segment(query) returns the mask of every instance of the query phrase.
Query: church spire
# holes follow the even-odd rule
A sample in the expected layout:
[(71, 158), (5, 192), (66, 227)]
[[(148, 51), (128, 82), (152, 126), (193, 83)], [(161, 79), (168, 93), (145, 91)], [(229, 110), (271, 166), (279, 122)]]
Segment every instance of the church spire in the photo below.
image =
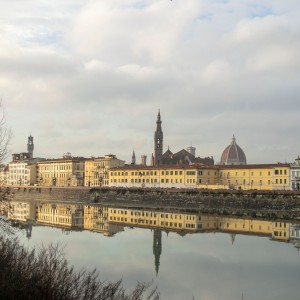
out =
[(131, 164), (134, 165), (136, 164), (136, 158), (134, 149), (133, 148), (132, 160)]
[(161, 124), (162, 124), (160, 110), (158, 110), (158, 112), (156, 124), (156, 130), (154, 134), (154, 160), (155, 166), (162, 164), (163, 145), (163, 134)]

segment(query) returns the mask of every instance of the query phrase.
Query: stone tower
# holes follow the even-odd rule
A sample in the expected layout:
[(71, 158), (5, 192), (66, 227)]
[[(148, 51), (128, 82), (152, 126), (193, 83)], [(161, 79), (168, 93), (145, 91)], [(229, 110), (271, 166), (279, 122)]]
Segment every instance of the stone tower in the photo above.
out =
[(146, 166), (147, 164), (147, 155), (141, 155), (141, 164), (142, 166)]
[(161, 122), (161, 118), (160, 111), (158, 111), (157, 119), (156, 124), (157, 124), (156, 129), (154, 136), (154, 165), (156, 166), (162, 164), (163, 146), (163, 134), (161, 126), (162, 120)]
[(34, 149), (33, 138), (30, 133), (30, 136), (28, 138), (27, 151), (30, 155), (31, 158), (33, 158), (33, 151)]

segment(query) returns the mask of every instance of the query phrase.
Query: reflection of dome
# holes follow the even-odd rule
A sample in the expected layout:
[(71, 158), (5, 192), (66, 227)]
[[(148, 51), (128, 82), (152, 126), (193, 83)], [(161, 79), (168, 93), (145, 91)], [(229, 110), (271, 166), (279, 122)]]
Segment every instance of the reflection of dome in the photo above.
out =
[(230, 145), (226, 147), (222, 154), (220, 164), (223, 165), (242, 165), (247, 164), (246, 157), (243, 151), (236, 143), (236, 140), (234, 135), (232, 141)]

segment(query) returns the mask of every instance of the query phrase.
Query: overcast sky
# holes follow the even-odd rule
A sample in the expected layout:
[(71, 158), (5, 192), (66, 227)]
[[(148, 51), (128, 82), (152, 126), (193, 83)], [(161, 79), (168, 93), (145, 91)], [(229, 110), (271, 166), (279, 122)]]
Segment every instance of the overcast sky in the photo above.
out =
[(161, 110), (165, 150), (169, 147), (174, 153), (190, 145), (196, 146), (196, 156), (212, 156), (218, 162), (224, 148), (230, 143), (233, 133), (246, 155), (249, 163), (264, 163), (293, 161), (300, 153), (300, 0), (292, 0), (96, 0), (92, 1), (74, 0), (9, 0), (0, 0), (0, 92), (6, 112), (7, 121), (13, 132), (11, 152), (26, 151), (27, 138), (30, 133), (34, 136), (35, 156), (48, 158), (59, 157), (69, 151), (75, 156), (101, 156), (110, 152), (129, 162), (134, 147), (138, 162), (141, 154), (147, 154), (150, 163), (157, 111)]

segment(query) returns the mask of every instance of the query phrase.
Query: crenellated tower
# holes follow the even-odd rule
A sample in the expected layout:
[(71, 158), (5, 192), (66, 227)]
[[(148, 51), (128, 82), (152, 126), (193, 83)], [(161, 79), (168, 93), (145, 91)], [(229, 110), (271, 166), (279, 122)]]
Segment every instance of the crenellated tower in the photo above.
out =
[(163, 134), (161, 125), (162, 123), (161, 119), (160, 110), (158, 112), (156, 124), (157, 124), (155, 133), (154, 134), (154, 165), (156, 166), (162, 164), (163, 146)]
[(33, 138), (30, 133), (30, 136), (28, 138), (27, 151), (30, 155), (31, 158), (33, 158), (33, 151), (34, 149)]

